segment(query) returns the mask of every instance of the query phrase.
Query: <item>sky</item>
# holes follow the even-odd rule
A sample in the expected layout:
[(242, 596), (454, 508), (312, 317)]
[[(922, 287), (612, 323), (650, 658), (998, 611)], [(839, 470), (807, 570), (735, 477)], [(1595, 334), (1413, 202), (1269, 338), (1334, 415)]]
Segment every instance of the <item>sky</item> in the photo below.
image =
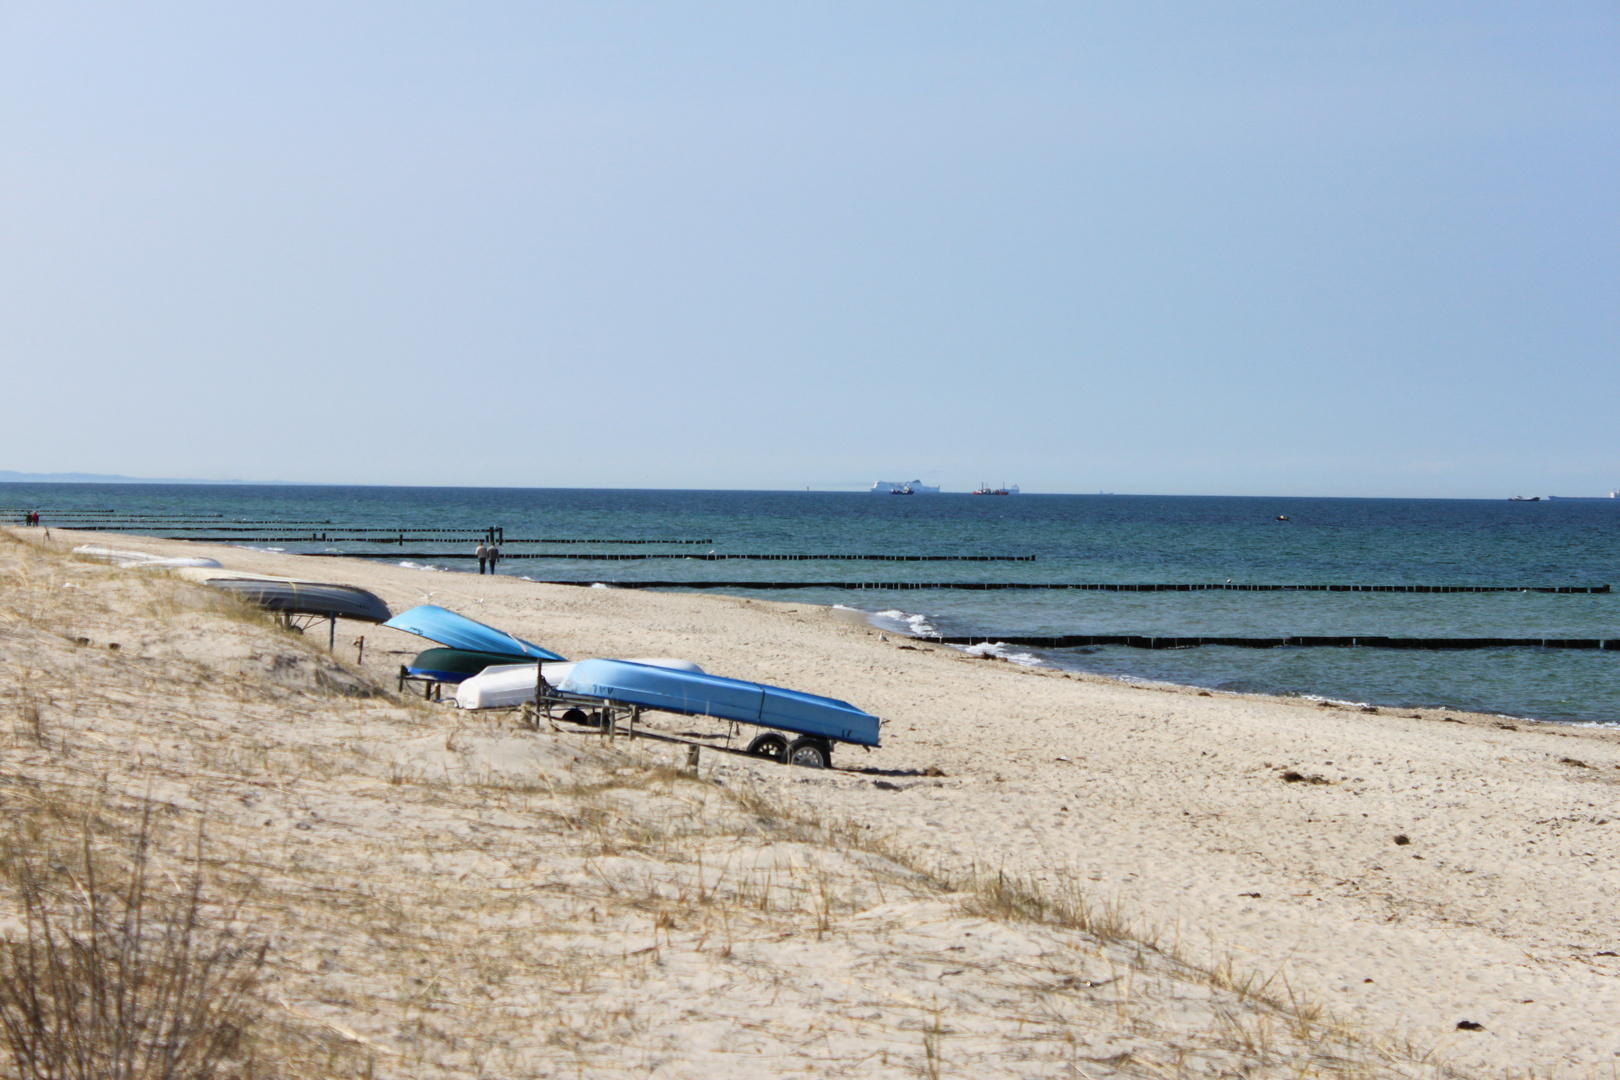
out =
[(988, 481), (1040, 492), (1486, 497), (1603, 494), (1620, 487), (1620, 138), (1620, 5), (1604, 3), (544, 3), (0, 3), (0, 470), (367, 484), (788, 489), (854, 488), (915, 478), (961, 491)]

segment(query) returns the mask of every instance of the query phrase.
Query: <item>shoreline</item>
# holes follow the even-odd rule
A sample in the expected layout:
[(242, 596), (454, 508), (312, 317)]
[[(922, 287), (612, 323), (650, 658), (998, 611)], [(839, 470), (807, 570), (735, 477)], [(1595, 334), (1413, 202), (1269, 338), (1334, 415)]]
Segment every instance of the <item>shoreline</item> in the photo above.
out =
[[(1233, 691), (1195, 683), (1164, 680), (1145, 675), (1115, 674), (1062, 665), (1049, 657), (1052, 650), (995, 642), (966, 646), (942, 642), (898, 625), (910, 619), (921, 620), (918, 625), (927, 625), (928, 615), (891, 608), (874, 611), (839, 603), (829, 604), (797, 602), (797, 607), (815, 607), (861, 615), (862, 624), (881, 634), (898, 634), (936, 648), (950, 649), (983, 659), (1003, 661), (1029, 669), (1098, 678), (1110, 682), (1147, 689), (1168, 688), (1183, 692), (1269, 700), (1297, 700), (1317, 705), (1411, 714), (1411, 718), (1444, 721), (1459, 716), (1469, 723), (1509, 722), (1565, 726), (1620, 732), (1620, 724), (1598, 720), (1552, 718), (1440, 705), (1391, 704), (1332, 697), (1310, 691)], [(706, 595), (766, 604), (789, 604), (795, 601), (757, 599), (742, 593), (736, 594), (712, 590), (637, 590), (678, 596)], [(406, 561), (369, 560), (379, 565), (438, 574), (478, 574)], [(515, 574), (499, 575), (537, 586), (579, 589), (619, 589), (614, 584), (560, 585)], [(324, 558), (318, 555), (243, 546), (236, 549), (290, 558)], [(142, 538), (139, 534), (107, 534), (94, 535)], [(887, 617), (890, 610), (905, 618)], [(882, 618), (895, 626), (873, 621)], [(183, 545), (195, 542), (175, 541)]]
[[(1468, 718), (1468, 722), (1507, 722), (1555, 725), (1620, 732), (1620, 724), (1611, 721), (1553, 718), (1441, 705), (1408, 705), (1337, 697), (1311, 691), (1233, 691), (1211, 685), (1162, 679), (1147, 675), (1101, 672), (1064, 664), (1048, 650), (997, 641), (968, 646), (945, 643), (901, 626), (908, 620), (918, 620), (917, 625), (928, 626), (926, 614), (894, 609), (875, 611), (839, 604), (832, 607), (864, 615), (866, 623), (880, 633), (906, 635), (910, 639), (968, 654), (1035, 669), (1095, 677), (1123, 684), (1152, 688), (1166, 687), (1179, 691), (1245, 698), (1295, 700), (1338, 707), (1415, 714), (1413, 718), (1425, 717), (1440, 720), (1453, 716)], [(905, 618), (890, 617), (891, 611)]]
[[(884, 718), (882, 748), (866, 754), (841, 746), (828, 773), (742, 763), (772, 791), (833, 819), (864, 822), (958, 874), (989, 867), (1028, 882), (1075, 883), (1091, 901), (1213, 966), (1228, 962), (1286, 984), (1348, 1021), (1410, 1041), (1469, 1069), (1560, 1068), (1566, 1075), (1603, 1074), (1620, 1056), (1620, 1038), (1601, 1017), (1620, 1015), (1620, 936), (1609, 915), (1620, 902), (1620, 732), (1554, 722), (1517, 723), (1489, 714), (1433, 709), (1370, 709), (1023, 667), (891, 635), (818, 606), (737, 597), (538, 585), (510, 575), (481, 576), (121, 535), (116, 545), (163, 554), (209, 554), (236, 569), (345, 582), (372, 589), (396, 608), (437, 602), (569, 656), (683, 656), (717, 673), (841, 698)], [(343, 624), (337, 656), (352, 659), (352, 639), (365, 636), (365, 673), (390, 688), (395, 667), (428, 644), (394, 631)], [(113, 534), (54, 533), (59, 544), (105, 543)]]
[[(899, 625), (909, 620), (922, 620), (917, 625), (930, 626), (927, 615), (895, 608), (872, 611), (840, 603), (829, 604), (759, 599), (752, 596), (707, 590), (688, 591), (639, 589), (633, 591), (676, 596), (710, 596), (761, 604), (792, 605), (860, 615), (859, 623), (880, 634), (899, 634), (934, 648), (948, 649), (979, 658), (1006, 662), (1031, 670), (1079, 676), (1144, 689), (1168, 688), (1178, 692), (1225, 696), (1240, 700), (1293, 701), (1343, 708), (1406, 714), (1414, 719), (1496, 725), (1502, 722), (1558, 726), (1620, 733), (1620, 724), (1598, 720), (1553, 718), (1441, 705), (1389, 704), (1335, 697), (1310, 691), (1234, 691), (1193, 683), (1159, 679), (1152, 676), (1100, 672), (1062, 665), (1046, 657), (1052, 650), (1028, 651), (1026, 647), (1001, 643), (963, 646), (940, 642)], [(241, 545), (165, 539), (136, 534), (103, 532), (89, 533), (58, 529), (75, 537), (74, 546), (114, 539), (128, 547), (128, 541), (149, 541), (161, 546), (149, 549), (171, 555), (207, 548), (296, 560), (327, 559), (324, 555)], [(395, 562), (380, 560), (352, 560), (416, 572), (483, 578), (500, 577), (538, 587), (572, 589), (625, 591), (610, 583), (583, 585), (559, 585), (516, 574), (481, 575), (467, 571), (425, 565), (409, 560)], [(10, 527), (19, 534), (45, 532), (44, 528)], [(351, 560), (344, 558), (332, 560), (341, 571)], [(889, 611), (897, 612), (902, 618), (886, 618)], [(885, 618), (890, 625), (874, 621)]]

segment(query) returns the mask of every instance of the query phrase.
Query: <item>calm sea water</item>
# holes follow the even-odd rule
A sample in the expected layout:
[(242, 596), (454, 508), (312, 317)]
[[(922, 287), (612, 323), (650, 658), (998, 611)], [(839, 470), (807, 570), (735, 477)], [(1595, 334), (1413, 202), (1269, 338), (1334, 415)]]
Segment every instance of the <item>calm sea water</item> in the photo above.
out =
[[(91, 513), (219, 516), (218, 521), (332, 522), (330, 527), (504, 529), (508, 555), (545, 553), (892, 554), (1034, 556), (1021, 562), (699, 561), (683, 557), (619, 562), (512, 558), (500, 572), (539, 580), (612, 581), (1053, 582), (1226, 582), (1265, 584), (1620, 585), (1620, 501), (1490, 501), (1110, 496), (895, 496), (845, 493), (132, 485), (0, 485), (0, 508), (9, 522), (36, 508), (47, 523), (92, 520)], [(960, 634), (1032, 634), (1510, 636), (1620, 638), (1620, 595), (1468, 594), (970, 592), (945, 590), (902, 592), (822, 588), (745, 595), (862, 608), (889, 629)], [(1314, 695), (1393, 706), (1444, 706), (1550, 719), (1620, 724), (1620, 653), (1521, 649), (1430, 653), (1369, 649), (1243, 649), (1216, 647), (1160, 652), (1110, 647), (1080, 650), (1004, 650), (1022, 661), (1239, 691)], [(388, 549), (371, 542), (242, 538), (247, 546), (311, 552)], [(469, 551), (473, 543), (407, 539), (384, 558)], [(524, 539), (704, 539), (703, 545), (544, 544)], [(472, 563), (429, 556), (411, 562), (464, 572)], [(126, 530), (157, 535), (188, 535), (154, 525)]]

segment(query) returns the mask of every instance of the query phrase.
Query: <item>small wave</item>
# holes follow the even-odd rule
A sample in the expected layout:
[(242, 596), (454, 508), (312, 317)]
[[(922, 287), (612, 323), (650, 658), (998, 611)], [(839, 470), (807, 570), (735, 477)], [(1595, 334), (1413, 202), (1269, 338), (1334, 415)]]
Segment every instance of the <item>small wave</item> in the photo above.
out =
[(445, 572), (445, 568), (426, 564), (421, 564), (406, 560), (399, 562), (398, 565), (404, 568), (421, 569), (438, 572)]
[[(1319, 704), (1326, 704), (1340, 707), (1357, 708), (1364, 708), (1371, 707), (1370, 703), (1306, 693), (1296, 695), (1302, 700), (1308, 701)], [(1297, 696), (1293, 694), (1281, 693), (1274, 691), (1257, 691), (1272, 696)], [(1450, 706), (1439, 706), (1443, 709)]]
[(927, 616), (895, 609), (876, 612), (868, 616), (868, 621), (882, 629), (890, 629), (913, 636), (921, 637), (938, 636), (940, 632), (928, 620)]
[(590, 588), (597, 589), (611, 589), (615, 586), (600, 582), (595, 582), (591, 584)]
[(965, 654), (982, 658), (993, 657), (1024, 666), (1040, 666), (1046, 664), (1042, 659), (1028, 652), (1017, 651), (1015, 648), (999, 642), (987, 642), (971, 646), (952, 646)]

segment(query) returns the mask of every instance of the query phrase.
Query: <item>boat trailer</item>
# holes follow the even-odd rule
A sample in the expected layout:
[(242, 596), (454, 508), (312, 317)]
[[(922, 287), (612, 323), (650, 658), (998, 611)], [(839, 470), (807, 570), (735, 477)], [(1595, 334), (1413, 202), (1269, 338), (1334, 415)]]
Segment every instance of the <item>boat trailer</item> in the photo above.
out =
[[(548, 683), (537, 663), (536, 696), (517, 707), (524, 727), (538, 731), (542, 722), (558, 733), (595, 733), (610, 743), (619, 737), (648, 739), (689, 746), (685, 767), (695, 770), (702, 748), (771, 760), (782, 764), (813, 768), (831, 768), (834, 739), (816, 735), (785, 735), (762, 724), (749, 725), (767, 729), (742, 746), (733, 745), (746, 721), (713, 716), (705, 712), (672, 710), (562, 689)], [(666, 712), (672, 715), (703, 716), (726, 723), (727, 731), (707, 737), (724, 743), (697, 741), (705, 736), (670, 735), (640, 726), (643, 712)]]

